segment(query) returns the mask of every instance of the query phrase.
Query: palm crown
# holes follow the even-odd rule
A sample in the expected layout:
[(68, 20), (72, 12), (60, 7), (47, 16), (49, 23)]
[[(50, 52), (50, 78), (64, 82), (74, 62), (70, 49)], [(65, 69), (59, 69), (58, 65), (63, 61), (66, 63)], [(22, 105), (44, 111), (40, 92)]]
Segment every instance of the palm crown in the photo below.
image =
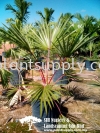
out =
[(26, 23), (29, 15), (29, 13), (28, 9), (31, 4), (32, 6), (32, 3), (30, 2), (25, 1), (27, 0), (16, 0), (14, 1), (15, 3), (16, 8), (13, 8), (12, 5), (8, 4), (6, 6), (6, 10), (8, 10), (13, 11), (11, 12), (15, 15), (15, 19), (16, 18), (22, 22), (22, 23)]

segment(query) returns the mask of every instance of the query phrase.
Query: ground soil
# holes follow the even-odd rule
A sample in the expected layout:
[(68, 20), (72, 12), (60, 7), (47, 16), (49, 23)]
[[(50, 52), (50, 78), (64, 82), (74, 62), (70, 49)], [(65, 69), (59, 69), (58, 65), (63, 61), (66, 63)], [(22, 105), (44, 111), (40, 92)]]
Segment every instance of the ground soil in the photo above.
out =
[[(85, 123), (87, 129), (91, 130), (99, 130), (100, 132), (100, 89), (99, 87), (95, 87), (87, 84), (87, 82), (80, 83), (78, 82), (73, 81), (68, 84), (69, 85), (63, 86), (66, 90), (70, 89), (70, 91), (72, 94), (72, 95), (64, 104), (64, 108), (65, 106), (68, 110), (69, 118), (72, 116), (75, 117), (82, 122)], [(3, 97), (1, 97), (2, 91), (2, 86), (0, 86), (0, 123), (1, 127), (0, 127), (1, 129), (3, 124), (4, 125), (10, 117), (14, 117), (12, 118), (17, 119), (22, 118), (26, 116), (32, 115), (31, 106), (28, 104), (24, 105), (26, 106), (19, 107), (16, 109), (11, 111), (6, 104), (8, 100)], [(95, 78), (96, 77), (92, 75), (94, 75), (98, 76), (98, 72), (90, 72), (84, 71), (84, 74), (82, 74), (79, 76), (87, 80), (85, 81), (90, 81), (92, 78), (92, 82)], [(33, 129), (34, 133), (38, 133), (35, 129), (33, 126)], [(66, 96), (61, 98), (64, 100), (66, 97)], [(89, 132), (92, 133), (92, 131)], [(66, 115), (67, 117), (67, 112)]]

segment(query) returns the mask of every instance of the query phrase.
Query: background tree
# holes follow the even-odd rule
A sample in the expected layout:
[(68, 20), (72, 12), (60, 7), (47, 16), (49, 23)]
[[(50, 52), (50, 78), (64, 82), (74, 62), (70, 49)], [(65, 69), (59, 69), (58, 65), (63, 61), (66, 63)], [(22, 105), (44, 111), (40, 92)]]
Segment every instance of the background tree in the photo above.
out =
[[(99, 42), (97, 42), (99, 38), (100, 41), (99, 36), (98, 32), (100, 31), (99, 20), (98, 22), (96, 18), (92, 16), (88, 16), (82, 17), (81, 14), (78, 13), (73, 16), (79, 20), (76, 22), (78, 26), (83, 28), (83, 36), (88, 35), (86, 34), (90, 34), (89, 37), (92, 36), (98, 35), (98, 38), (97, 38), (93, 41), (93, 45), (90, 45), (90, 43), (83, 46), (84, 47), (79, 50), (80, 54), (82, 53), (80, 52), (84, 52), (81, 54), (87, 55), (88, 53), (87, 54), (87, 49), (85, 48), (90, 48), (90, 46), (95, 47), (97, 47), (98, 43)], [(94, 45), (96, 46), (93, 46)]]
[[(12, 11), (13, 15), (14, 13), (15, 19), (17, 19), (23, 23), (26, 23), (29, 16), (29, 13), (31, 12), (28, 11), (29, 7), (33, 4), (30, 2), (25, 1), (27, 0), (16, 0), (14, 1), (15, 5), (15, 9), (12, 5), (8, 4), (6, 6), (6, 10), (8, 10)], [(10, 18), (10, 20), (11, 20), (11, 19)]]
[(54, 12), (54, 11), (51, 7), (50, 9), (48, 8), (44, 8), (44, 16), (43, 13), (41, 11), (37, 11), (37, 14), (39, 14), (41, 18), (47, 22), (48, 23), (54, 19), (52, 16)]
[(80, 26), (83, 26), (84, 30), (83, 34), (85, 35), (91, 32), (91, 34), (95, 32), (98, 28), (97, 23), (97, 19), (96, 18), (92, 16), (88, 16), (88, 15), (84, 17), (82, 17), (82, 15), (78, 13), (73, 16), (79, 20), (77, 21)]

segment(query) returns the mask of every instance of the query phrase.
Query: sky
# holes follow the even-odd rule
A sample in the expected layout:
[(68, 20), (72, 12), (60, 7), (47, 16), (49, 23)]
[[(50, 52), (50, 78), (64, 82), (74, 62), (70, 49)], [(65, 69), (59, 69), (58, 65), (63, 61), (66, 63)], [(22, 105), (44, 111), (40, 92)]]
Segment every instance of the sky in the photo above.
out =
[[(30, 13), (29, 18), (27, 22), (29, 23), (33, 23), (41, 18), (39, 16), (36, 12), (36, 11), (40, 11), (43, 12), (45, 7), (51, 8), (55, 10), (54, 14), (53, 15), (55, 21), (59, 18), (62, 13), (67, 13), (69, 12), (73, 14), (78, 13), (79, 13), (83, 16), (87, 16), (86, 15), (97, 17), (95, 18), (100, 19), (100, 0), (28, 0), (26, 1), (32, 2), (32, 7), (31, 5), (29, 9)], [(9, 18), (14, 18), (14, 15), (10, 12), (12, 11), (5, 10), (6, 4), (12, 4), (10, 5), (14, 6), (14, 0), (0, 0), (0, 26), (2, 26), (2, 22), (4, 24), (6, 24), (6, 19)]]

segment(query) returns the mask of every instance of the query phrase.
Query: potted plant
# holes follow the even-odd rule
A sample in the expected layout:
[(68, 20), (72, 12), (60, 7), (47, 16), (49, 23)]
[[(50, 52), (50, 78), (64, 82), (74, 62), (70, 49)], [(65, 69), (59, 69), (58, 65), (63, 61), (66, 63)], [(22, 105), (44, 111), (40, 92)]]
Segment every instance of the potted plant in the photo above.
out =
[[(58, 41), (58, 45), (54, 45), (56, 50), (55, 50), (58, 54), (60, 58), (59, 59), (61, 63), (59, 64), (63, 65), (61, 64), (65, 62), (66, 66), (63, 66), (63, 69), (65, 69), (64, 72), (66, 74), (66, 71), (70, 71), (68, 70), (71, 69), (70, 65), (71, 67), (70, 61), (73, 56), (74, 59), (75, 55), (75, 52), (84, 45), (88, 44), (90, 41), (91, 40), (96, 38), (94, 37), (95, 38), (91, 37), (89, 39), (89, 34), (83, 37), (82, 32), (83, 31), (77, 30), (76, 32), (68, 36), (67, 40), (64, 39), (62, 35), (62, 40), (64, 41), (59, 41), (61, 40), (57, 39)], [(58, 79), (62, 76), (61, 80), (60, 78), (61, 82), (59, 80), (58, 84), (67, 84), (69, 80), (67, 76), (67, 75), (63, 75), (62, 69), (62, 65), (61, 68), (55, 72), (54, 78), (53, 79), (54, 81)], [(74, 29), (75, 28), (71, 29), (73, 31)]]
[(99, 59), (97, 54), (98, 48), (98, 44), (94, 44), (93, 42), (90, 42), (87, 46), (85, 50), (86, 50), (86, 53), (89, 53), (89, 57), (87, 54), (87, 57), (84, 57), (85, 65), (85, 69), (90, 71), (94, 71), (95, 70), (97, 65), (94, 63), (92, 62), (97, 62)]

